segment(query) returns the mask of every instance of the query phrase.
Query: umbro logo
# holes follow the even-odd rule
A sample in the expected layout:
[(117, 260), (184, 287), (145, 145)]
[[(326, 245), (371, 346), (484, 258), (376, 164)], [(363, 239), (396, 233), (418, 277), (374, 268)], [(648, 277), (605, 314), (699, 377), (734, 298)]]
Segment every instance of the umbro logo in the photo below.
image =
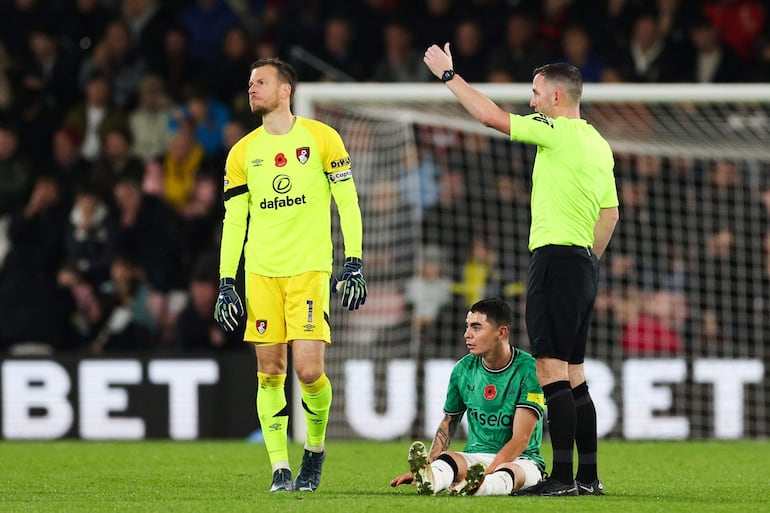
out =
[(256, 167), (260, 166), (263, 164), (263, 160), (261, 159), (256, 159), (252, 161), (252, 165)]
[(466, 386), (468, 391), (471, 392), (473, 392), (475, 389), (475, 385), (467, 384)]

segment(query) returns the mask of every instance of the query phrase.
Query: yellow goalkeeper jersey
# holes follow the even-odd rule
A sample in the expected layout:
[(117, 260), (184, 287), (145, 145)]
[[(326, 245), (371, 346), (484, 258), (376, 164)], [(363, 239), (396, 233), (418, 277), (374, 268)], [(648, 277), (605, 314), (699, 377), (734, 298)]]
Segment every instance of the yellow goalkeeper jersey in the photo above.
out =
[(362, 258), (362, 225), (357, 193), (352, 175), (349, 155), (338, 132), (322, 122), (297, 116), (293, 128), (285, 135), (274, 135), (259, 127), (245, 136), (231, 148), (226, 160), (224, 186), (225, 209), (220, 260), (220, 277), (235, 277), (242, 250), (245, 255), (245, 268), (247, 272), (274, 277), (292, 276), (311, 271), (332, 271), (331, 206), (332, 196), (337, 204), (345, 246), (345, 256)]

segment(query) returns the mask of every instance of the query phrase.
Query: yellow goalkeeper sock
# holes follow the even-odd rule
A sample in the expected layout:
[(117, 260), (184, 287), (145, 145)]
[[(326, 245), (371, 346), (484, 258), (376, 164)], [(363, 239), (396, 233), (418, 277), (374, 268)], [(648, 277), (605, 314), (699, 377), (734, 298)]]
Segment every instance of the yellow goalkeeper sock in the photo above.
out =
[(285, 386), (286, 374), (272, 375), (258, 372), (258, 390), (256, 403), (258, 417), (271, 465), (275, 469), (283, 466), (288, 468), (288, 449), (287, 432), (289, 415), (285, 393)]
[(306, 446), (314, 448), (322, 448), (325, 443), (326, 429), (328, 424), (329, 415), (332, 399), (332, 389), (331, 384), (326, 374), (322, 374), (316, 381), (310, 384), (300, 383), (302, 391), (302, 402), (307, 424)]

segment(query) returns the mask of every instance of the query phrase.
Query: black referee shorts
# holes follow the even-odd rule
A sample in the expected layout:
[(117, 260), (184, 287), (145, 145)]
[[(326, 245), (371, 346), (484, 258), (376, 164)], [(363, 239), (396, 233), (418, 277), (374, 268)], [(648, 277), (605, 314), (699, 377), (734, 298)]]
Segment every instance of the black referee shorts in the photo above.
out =
[(598, 275), (598, 259), (588, 247), (547, 245), (533, 251), (529, 265), (526, 310), (526, 324), (533, 357), (551, 357), (573, 364), (584, 363), (588, 330), (597, 293)]

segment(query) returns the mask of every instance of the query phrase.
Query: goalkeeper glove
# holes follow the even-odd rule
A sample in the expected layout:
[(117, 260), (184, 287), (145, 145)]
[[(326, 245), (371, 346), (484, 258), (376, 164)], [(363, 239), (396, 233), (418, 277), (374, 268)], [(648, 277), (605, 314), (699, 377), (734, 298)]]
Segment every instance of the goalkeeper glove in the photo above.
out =
[(334, 294), (342, 288), (342, 297), (341, 302), (342, 306), (347, 308), (352, 311), (357, 309), (364, 304), (368, 293), (366, 282), (362, 273), (362, 260), (355, 257), (346, 257), (343, 270), (335, 277), (331, 280), (331, 289)]
[(235, 289), (235, 280), (232, 278), (222, 278), (220, 281), (220, 287), (215, 308), (214, 317), (216, 321), (224, 331), (233, 332), (238, 325), (238, 317), (243, 316), (244, 312), (243, 305), (239, 296)]

